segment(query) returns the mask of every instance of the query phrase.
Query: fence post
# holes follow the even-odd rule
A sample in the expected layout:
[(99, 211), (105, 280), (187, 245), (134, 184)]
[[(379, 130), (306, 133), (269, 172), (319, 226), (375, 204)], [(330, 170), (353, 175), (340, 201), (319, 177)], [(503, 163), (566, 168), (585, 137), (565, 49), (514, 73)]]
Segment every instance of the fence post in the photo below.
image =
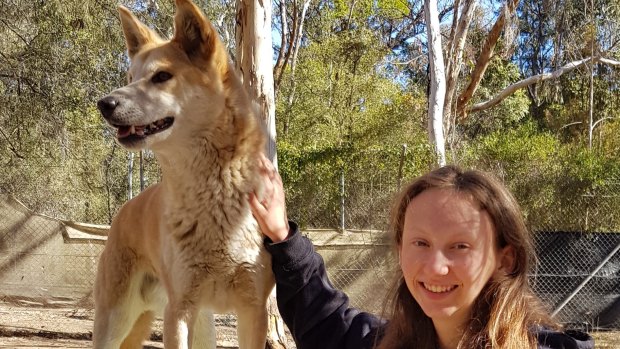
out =
[(143, 150), (140, 150), (139, 157), (139, 166), (140, 186), (140, 191), (141, 193), (144, 189), (145, 185), (144, 173), (143, 156)]
[(132, 199), (133, 195), (132, 181), (133, 169), (133, 165), (134, 153), (129, 151), (128, 156), (128, 200)]
[(341, 212), (340, 223), (341, 233), (345, 233), (345, 190), (344, 186), (345, 184), (344, 171), (344, 167), (341, 172), (341, 178), (340, 182), (341, 186)]

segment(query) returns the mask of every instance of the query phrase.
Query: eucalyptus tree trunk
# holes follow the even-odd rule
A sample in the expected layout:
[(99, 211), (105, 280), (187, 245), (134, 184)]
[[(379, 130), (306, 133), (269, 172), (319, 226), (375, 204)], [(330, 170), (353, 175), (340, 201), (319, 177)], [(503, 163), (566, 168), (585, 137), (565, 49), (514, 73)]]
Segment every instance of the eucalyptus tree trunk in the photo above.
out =
[[(600, 122), (614, 117), (604, 117), (595, 121), (593, 109), (593, 70), (595, 64), (600, 63), (615, 67), (620, 67), (620, 62), (606, 57), (604, 52), (596, 52), (594, 37), (592, 43), (587, 48), (591, 56), (566, 63), (552, 71), (548, 71), (526, 77), (506, 87), (486, 101), (472, 102), (492, 59), (496, 54), (496, 48), (501, 39), (506, 47), (512, 45), (514, 38), (506, 33), (514, 33), (514, 22), (520, 0), (504, 0), (502, 9), (486, 36), (474, 62), (473, 69), (464, 77), (462, 71), (464, 48), (467, 40), (468, 30), (475, 15), (475, 10), (478, 6), (479, 0), (454, 0), (452, 23), (446, 46), (445, 62), (441, 56), (440, 28), (438, 22), (437, 1), (426, 0), (424, 9), (428, 34), (428, 52), (430, 68), (429, 117), (429, 139), (436, 149), (439, 163), (442, 163), (442, 152), (446, 138), (450, 139), (454, 124), (464, 121), (470, 114), (492, 108), (518, 90), (541, 82), (558, 78), (565, 73), (586, 65), (590, 66), (589, 125), (588, 132), (589, 147), (591, 147), (593, 130)], [(594, 34), (596, 32), (596, 18), (592, 14), (590, 18)], [(440, 118), (443, 118), (443, 134), (439, 133)], [(443, 115), (437, 110), (443, 103)], [(593, 10), (594, 2), (590, 0), (589, 5)], [(465, 84), (459, 84), (459, 80), (464, 80)], [(464, 86), (460, 92), (459, 85)], [(443, 69), (445, 63), (445, 78)]]
[[(593, 114), (594, 108), (594, 59), (590, 60), (589, 73), (589, 110), (588, 143), (588, 149), (591, 150), (592, 148), (592, 143), (594, 123), (594, 118)], [(594, 54), (596, 39), (596, 29), (594, 11), (594, 0), (590, 0), (590, 16), (591, 24), (593, 31), (590, 48), (590, 56), (594, 58)]]
[[(276, 138), (275, 119), (275, 103), (272, 58), (271, 17), (272, 12), (271, 1), (245, 0), (237, 0), (236, 7), (236, 44), (237, 52), (235, 56), (236, 66), (240, 71), (244, 86), (252, 99), (259, 104), (261, 117), (267, 125), (268, 135), (267, 154), (277, 169), (277, 157), (275, 143)], [(268, 300), (269, 316), (269, 324), (266, 349), (286, 348), (286, 340), (283, 322), (279, 314), (277, 307), (274, 288)]]
[(291, 30), (288, 29), (287, 8), (287, 0), (282, 0), (279, 7), (281, 26), (281, 43), (274, 69), (276, 95), (285, 70), (289, 63), (291, 67), (291, 79), (294, 79), (294, 75), (297, 58), (303, 35), (303, 28), (307, 12), (310, 4), (310, 0), (304, 0), (300, 10), (298, 1), (292, 1), (292, 7)]
[(446, 164), (444, 131), (443, 128), (443, 111), (446, 92), (446, 82), (444, 64), (441, 41), (441, 34), (436, 0), (425, 0), (425, 15), (427, 31), (428, 49), (430, 72), (430, 89), (428, 105), (428, 127), (429, 139), (435, 150), (438, 164), (442, 166)]
[[(463, 54), (469, 29), (478, 3), (477, 0), (456, 0), (454, 6), (454, 11), (453, 20), (446, 48), (445, 62), (446, 86), (446, 92), (443, 111), (444, 125), (444, 137), (449, 140), (456, 137), (451, 137), (456, 121), (457, 93), (458, 81), (463, 63)], [(449, 145), (452, 142), (448, 141)]]
[[(289, 129), (291, 109), (295, 99), (297, 85), (295, 79), (295, 74), (297, 59), (303, 35), (303, 29), (306, 16), (311, 0), (304, 0), (300, 10), (298, 1), (293, 1), (291, 4), (293, 9), (287, 10), (287, 0), (282, 0), (279, 7), (281, 27), (281, 41), (279, 50), (274, 68), (275, 94), (277, 95), (286, 68), (290, 65), (290, 78), (291, 84), (290, 91), (285, 108), (280, 114), (284, 116), (283, 125), (283, 136), (286, 137)], [(291, 25), (291, 29), (289, 30), (287, 13), (292, 12)]]
[(236, 68), (240, 71), (244, 86), (252, 99), (259, 104), (261, 116), (266, 124), (269, 137), (267, 147), (267, 154), (277, 168), (277, 159), (275, 145), (276, 134), (275, 125), (275, 102), (272, 60), (271, 19), (272, 9), (270, 1), (246, 0), (237, 0), (236, 7), (236, 43), (237, 53), (235, 57)]

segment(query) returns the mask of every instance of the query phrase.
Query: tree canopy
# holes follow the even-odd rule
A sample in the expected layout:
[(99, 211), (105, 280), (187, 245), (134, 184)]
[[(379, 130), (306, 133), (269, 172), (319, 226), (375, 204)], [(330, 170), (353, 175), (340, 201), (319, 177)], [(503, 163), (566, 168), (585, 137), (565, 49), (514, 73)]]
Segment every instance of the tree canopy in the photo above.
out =
[[(619, 138), (618, 51), (620, 5), (615, 0), (577, 1), (440, 0), (437, 5), (448, 85), (446, 141), (447, 162), (494, 171), (508, 183), (537, 226), (559, 225), (552, 216), (569, 209), (576, 200), (608, 195), (614, 178), (620, 175), (618, 161)], [(340, 228), (344, 200), (346, 227), (383, 229), (391, 196), (401, 183), (435, 166), (434, 151), (427, 137), (429, 78), (428, 42), (422, 2), (394, 0), (366, 1), (319, 0), (315, 1), (276, 1), (273, 6), (274, 84), (276, 91), (276, 120), (279, 167), (286, 186), (291, 216), (304, 226)], [(124, 83), (128, 62), (114, 1), (3, 1), (0, 13), (0, 190), (12, 193), (33, 208), (59, 217), (106, 224), (127, 197), (128, 153), (117, 145), (94, 106), (98, 99)], [(173, 1), (134, 0), (123, 3), (164, 36), (171, 36)], [(234, 1), (199, 1), (234, 55)], [(157, 181), (160, 174), (149, 152), (141, 154), (148, 185)], [(590, 217), (587, 229), (618, 229), (618, 223), (603, 219), (594, 227)], [(577, 211), (569, 226), (583, 228), (582, 215)], [(491, 107), (479, 107), (503, 94), (507, 94)], [(580, 62), (559, 75), (562, 67)], [(489, 57), (483, 68), (481, 57)]]

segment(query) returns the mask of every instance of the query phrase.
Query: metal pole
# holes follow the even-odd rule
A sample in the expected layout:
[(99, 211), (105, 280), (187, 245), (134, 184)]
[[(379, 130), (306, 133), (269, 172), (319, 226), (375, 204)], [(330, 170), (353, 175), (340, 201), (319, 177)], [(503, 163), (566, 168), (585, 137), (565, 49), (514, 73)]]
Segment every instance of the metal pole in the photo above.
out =
[(560, 305), (553, 311), (552, 316), (554, 317), (574, 297), (592, 278), (620, 249), (620, 242), (611, 253), (596, 267), (594, 271), (590, 273), (590, 274)]
[(133, 152), (129, 152), (128, 157), (128, 200), (132, 199), (133, 195), (132, 196), (133, 187), (132, 189), (132, 184), (133, 164), (134, 154)]
[(144, 175), (143, 156), (143, 151), (141, 150), (139, 154), (139, 167), (140, 185), (140, 189), (141, 193), (144, 189), (145, 185)]
[(345, 187), (344, 189), (345, 182), (344, 173), (344, 169), (342, 169), (341, 176), (341, 212), (340, 223), (341, 232), (344, 233), (345, 231)]

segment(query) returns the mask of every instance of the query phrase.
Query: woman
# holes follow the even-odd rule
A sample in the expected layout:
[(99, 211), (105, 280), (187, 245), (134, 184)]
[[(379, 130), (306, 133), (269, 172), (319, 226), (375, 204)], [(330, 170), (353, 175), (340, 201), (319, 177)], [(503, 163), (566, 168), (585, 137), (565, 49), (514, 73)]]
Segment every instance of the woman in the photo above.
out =
[(447, 349), (458, 348), (529, 348), (550, 349), (571, 348), (588, 349), (594, 347), (593, 340), (586, 334), (573, 331), (563, 331), (546, 313), (528, 286), (527, 276), (534, 254), (533, 244), (516, 201), (504, 186), (489, 175), (476, 171), (464, 172), (453, 166), (442, 167), (417, 179), (403, 189), (392, 210), (391, 231), (399, 258), (399, 273), (390, 304), (389, 322), (349, 306), (347, 296), (332, 286), (327, 277), (323, 260), (314, 250), (311, 242), (300, 234), (296, 224), (287, 220), (282, 183), (268, 160), (264, 159), (264, 178), (267, 188), (266, 199), (260, 202), (251, 194), (249, 204), (266, 238), (265, 245), (272, 255), (279, 309), (299, 348), (376, 348), (380, 349), (409, 348)]

